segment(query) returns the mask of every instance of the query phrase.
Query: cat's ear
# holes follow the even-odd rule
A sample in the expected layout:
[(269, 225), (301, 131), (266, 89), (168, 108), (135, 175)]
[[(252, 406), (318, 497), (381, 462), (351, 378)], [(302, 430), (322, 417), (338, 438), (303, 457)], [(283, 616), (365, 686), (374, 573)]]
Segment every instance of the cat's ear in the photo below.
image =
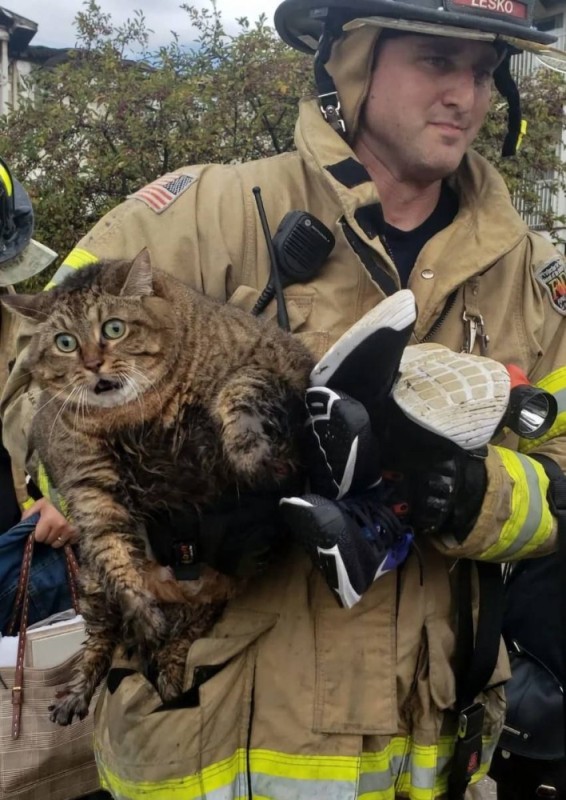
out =
[(10, 310), (23, 317), (39, 323), (45, 320), (49, 315), (45, 295), (40, 293), (36, 294), (7, 294), (0, 296), (0, 302)]
[(144, 248), (136, 257), (133, 261), (130, 267), (123, 285), (120, 291), (120, 296), (128, 296), (135, 297), (153, 295), (153, 281), (152, 268), (150, 256), (148, 249)]

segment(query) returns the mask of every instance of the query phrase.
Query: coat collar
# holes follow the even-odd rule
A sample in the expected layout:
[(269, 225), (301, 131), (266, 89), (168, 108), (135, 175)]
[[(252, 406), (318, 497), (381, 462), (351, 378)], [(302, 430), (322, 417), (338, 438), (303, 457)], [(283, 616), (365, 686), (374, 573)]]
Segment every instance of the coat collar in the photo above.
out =
[[(527, 225), (514, 208), (504, 181), (495, 168), (474, 151), (470, 149), (450, 182), (460, 198), (460, 207), (454, 222), (431, 239), (422, 250), (415, 267), (418, 271), (426, 267), (434, 270), (436, 280), (423, 283), (411, 280), (410, 286), (415, 292), (421, 312), (419, 326), (424, 328), (438, 311), (438, 306), (458, 287), (474, 276), (485, 272), (519, 244), (528, 233)], [(316, 101), (302, 101), (295, 137), (297, 148), (308, 169), (316, 173), (316, 180), (323, 180), (339, 208), (338, 214), (344, 217), (360, 237), (382, 255), (386, 263), (391, 263), (378, 237), (368, 237), (356, 220), (356, 213), (361, 207), (379, 205), (379, 197), (375, 185), (349, 146), (321, 117)]]

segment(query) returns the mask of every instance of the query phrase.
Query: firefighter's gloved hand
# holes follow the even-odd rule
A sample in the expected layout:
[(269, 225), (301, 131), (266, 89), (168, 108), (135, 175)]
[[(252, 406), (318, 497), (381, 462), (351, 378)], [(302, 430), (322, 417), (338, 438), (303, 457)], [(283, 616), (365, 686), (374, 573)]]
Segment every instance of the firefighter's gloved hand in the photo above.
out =
[(450, 533), (460, 542), (464, 540), (473, 527), (479, 515), (487, 487), (487, 474), (485, 464), (486, 451), (469, 452), (460, 450), (457, 452), (441, 454), (438, 459), (420, 464), (418, 470), (405, 472), (410, 500), (410, 519), (416, 532), (428, 534), (439, 534)]
[(279, 510), (280, 492), (262, 493), (249, 492), (225, 497), (213, 507), (199, 511), (191, 507), (175, 511), (169, 509), (155, 514), (145, 523), (152, 551), (159, 563), (171, 567), (177, 579), (186, 580), (199, 578), (201, 565), (206, 564), (223, 573), (234, 576), (247, 577), (261, 572), (276, 554), (285, 538)]

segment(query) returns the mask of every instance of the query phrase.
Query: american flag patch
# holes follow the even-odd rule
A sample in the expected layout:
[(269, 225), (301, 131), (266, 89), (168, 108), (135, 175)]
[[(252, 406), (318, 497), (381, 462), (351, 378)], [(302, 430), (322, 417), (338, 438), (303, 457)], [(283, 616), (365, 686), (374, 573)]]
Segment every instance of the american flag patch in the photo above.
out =
[(178, 173), (168, 173), (128, 196), (131, 199), (141, 200), (156, 213), (161, 213), (168, 207), (185, 191), (197, 180), (197, 176)]

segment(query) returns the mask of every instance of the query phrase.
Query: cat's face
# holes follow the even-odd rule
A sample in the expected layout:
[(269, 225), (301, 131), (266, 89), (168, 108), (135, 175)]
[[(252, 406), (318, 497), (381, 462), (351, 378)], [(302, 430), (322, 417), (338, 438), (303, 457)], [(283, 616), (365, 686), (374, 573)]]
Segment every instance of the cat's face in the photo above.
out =
[(33, 375), (41, 387), (67, 403), (85, 410), (92, 406), (110, 408), (132, 402), (141, 403), (144, 394), (150, 390), (159, 391), (159, 385), (171, 370), (177, 356), (181, 338), (175, 326), (171, 303), (155, 295), (150, 261), (146, 250), (131, 262), (110, 262), (85, 268), (69, 278), (55, 291), (34, 295), (6, 295), (1, 301), (34, 323), (35, 330), (30, 343), (28, 364)]
[(41, 386), (52, 394), (61, 392), (61, 396), (76, 405), (86, 406), (111, 407), (124, 404), (140, 398), (149, 388), (157, 386), (163, 378), (168, 346), (172, 332), (161, 314), (155, 315), (154, 309), (147, 309), (150, 303), (155, 306), (157, 298), (116, 298), (104, 295), (97, 297), (72, 298), (73, 302), (57, 302), (51, 313), (34, 338), (32, 349), (35, 375)]

